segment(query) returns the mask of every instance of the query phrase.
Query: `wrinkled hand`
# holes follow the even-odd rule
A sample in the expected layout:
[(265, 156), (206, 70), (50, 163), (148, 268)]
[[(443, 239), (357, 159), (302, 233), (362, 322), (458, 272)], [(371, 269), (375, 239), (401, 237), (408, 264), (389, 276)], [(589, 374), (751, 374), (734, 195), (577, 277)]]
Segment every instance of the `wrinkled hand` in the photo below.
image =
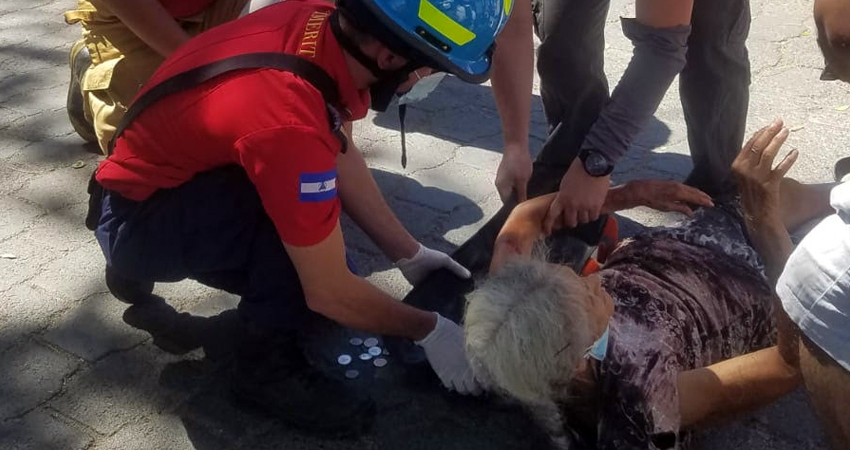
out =
[(610, 186), (610, 176), (600, 177), (591, 177), (585, 170), (580, 160), (576, 158), (562, 179), (559, 190), (549, 209), (543, 223), (543, 230), (548, 235), (555, 229), (563, 227), (573, 228), (580, 224), (588, 223), (598, 219)]
[(399, 268), (403, 275), (411, 285), (416, 285), (424, 279), (431, 271), (442, 268), (446, 268), (459, 277), (466, 279), (471, 277), (470, 271), (458, 263), (445, 253), (426, 247), (420, 243), (418, 252), (412, 257), (399, 260), (394, 264)]
[(532, 163), (528, 147), (514, 146), (506, 146), (503, 152), (503, 156), (498, 168), (495, 180), (495, 184), (500, 197), (503, 203), (507, 203), (511, 198), (511, 194), (516, 193), (516, 202), (524, 202), (527, 198), (527, 185), (532, 173)]
[(773, 124), (756, 132), (753, 136), (744, 146), (732, 165), (732, 171), (737, 181), (742, 204), (748, 220), (778, 216), (780, 209), (780, 201), (779, 197), (781, 180), (792, 166), (798, 157), (798, 153), (795, 149), (788, 153), (774, 169), (773, 164), (776, 156), (789, 135), (788, 129), (784, 128), (782, 120), (776, 120)]
[(437, 317), (437, 324), (433, 331), (423, 339), (415, 343), (423, 348), (431, 366), (446, 388), (464, 395), (470, 394), (478, 396), (481, 392), (481, 388), (475, 378), (465, 350), (465, 339), (462, 327), (436, 313)]
[(713, 203), (709, 195), (696, 188), (688, 186), (676, 181), (658, 180), (634, 180), (622, 187), (627, 191), (627, 203), (629, 207), (644, 206), (663, 212), (678, 212), (691, 216), (693, 212), (689, 205), (695, 205), (707, 207), (712, 207)]

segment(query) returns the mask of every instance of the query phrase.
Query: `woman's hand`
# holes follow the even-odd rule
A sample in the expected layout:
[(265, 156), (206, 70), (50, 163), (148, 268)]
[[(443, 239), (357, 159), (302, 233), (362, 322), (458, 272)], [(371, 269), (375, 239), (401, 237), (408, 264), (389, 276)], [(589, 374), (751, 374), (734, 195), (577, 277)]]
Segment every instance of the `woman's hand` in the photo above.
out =
[(795, 149), (788, 153), (780, 163), (774, 168), (773, 164), (776, 156), (789, 134), (788, 128), (784, 128), (782, 120), (776, 120), (773, 124), (757, 132), (753, 136), (744, 146), (732, 165), (732, 171), (737, 181), (743, 207), (749, 225), (761, 221), (778, 219), (780, 211), (780, 185), (783, 177), (793, 165), (799, 155)]
[(612, 212), (640, 206), (646, 206), (659, 211), (668, 212), (674, 211), (689, 215), (694, 213), (689, 205), (696, 205), (706, 207), (714, 206), (710, 196), (698, 189), (675, 181), (646, 179), (648, 180), (637, 180), (629, 182), (624, 185), (612, 188), (609, 192), (603, 212)]
[(531, 254), (535, 242), (540, 238), (545, 236), (542, 227), (543, 219), (555, 194), (553, 193), (528, 200), (517, 205), (506, 220), (495, 241), (493, 255), (491, 259), (490, 270), (492, 272), (508, 259), (514, 256), (527, 256)]

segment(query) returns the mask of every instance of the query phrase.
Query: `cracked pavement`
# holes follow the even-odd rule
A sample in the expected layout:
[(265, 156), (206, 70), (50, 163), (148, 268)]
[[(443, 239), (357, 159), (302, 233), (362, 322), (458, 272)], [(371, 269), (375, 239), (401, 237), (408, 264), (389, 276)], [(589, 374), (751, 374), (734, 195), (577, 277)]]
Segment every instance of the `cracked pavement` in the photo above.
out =
[[(276, 421), (233, 407), (227, 394), (228, 357), (234, 345), (227, 332), (235, 324), (235, 298), (190, 282), (158, 285), (156, 292), (172, 307), (160, 306), (154, 314), (122, 305), (109, 294), (103, 280), (103, 259), (91, 233), (82, 226), (87, 202), (86, 182), (99, 157), (86, 152), (67, 121), (64, 105), (68, 77), (67, 52), (80, 30), (64, 24), (61, 13), (74, 6), (73, 0), (5, 0), (0, 7), (0, 200), (0, 428), (0, 449), (111, 449), (418, 449), (533, 448), (538, 441), (532, 424), (510, 404), (461, 401), (430, 385), (405, 390), (392, 380), (396, 366), (362, 376), (355, 386), (374, 392), (381, 413), (373, 430), (359, 439), (326, 441), (292, 431)], [(401, 169), (397, 119), (394, 114), (371, 115), (355, 128), (355, 138), (394, 210), (414, 235), (428, 245), (448, 252), (466, 239), (501, 205), (492, 183), (501, 152), (500, 126), (489, 86), (469, 86), (449, 78), (430, 98), (410, 108), (407, 121), (409, 166)], [(754, 71), (748, 129), (754, 130), (782, 116), (793, 132), (789, 143), (802, 153), (791, 175), (806, 182), (829, 181), (834, 161), (850, 149), (850, 86), (817, 81), (822, 64), (815, 40), (809, 0), (755, 0), (749, 46)], [(743, 448), (758, 450), (825, 449), (824, 439), (801, 391), (775, 404), (696, 435), (696, 449)], [(684, 121), (675, 83), (649, 126), (615, 174), (617, 182), (648, 176), (682, 179), (690, 170)], [(347, 241), (362, 274), (395, 296), (403, 296), (410, 288), (362, 232), (346, 220)], [(607, 27), (606, 64), (613, 87), (629, 59), (632, 47), (619, 30), (618, 16), (632, 14), (633, 2), (614, 0)], [(539, 97), (535, 97), (531, 141), (533, 152), (538, 149), (546, 133)], [(623, 215), (644, 224), (659, 224), (665, 216), (639, 208)], [(168, 330), (186, 330), (201, 348), (186, 352)]]

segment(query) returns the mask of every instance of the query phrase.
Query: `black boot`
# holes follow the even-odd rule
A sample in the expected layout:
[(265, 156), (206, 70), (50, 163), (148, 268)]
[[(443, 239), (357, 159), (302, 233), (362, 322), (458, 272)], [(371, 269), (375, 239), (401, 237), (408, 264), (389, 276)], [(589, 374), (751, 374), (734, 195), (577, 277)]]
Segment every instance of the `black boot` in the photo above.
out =
[(88, 142), (97, 143), (97, 138), (93, 124), (90, 119), (85, 115), (84, 106), (83, 94), (81, 86), (82, 79), (86, 71), (91, 66), (92, 61), (87, 48), (84, 42), (81, 40), (74, 43), (71, 49), (69, 57), (69, 62), (71, 74), (67, 99), (66, 107), (70, 122), (78, 135)]
[(110, 292), (119, 300), (125, 303), (132, 304), (139, 304), (148, 302), (153, 299), (152, 293), (154, 288), (154, 282), (141, 282), (127, 279), (118, 274), (111, 267), (107, 266), (105, 272), (105, 276), (106, 284)]
[(239, 347), (232, 383), (232, 391), (236, 400), (242, 405), (252, 407), (282, 420), (300, 430), (326, 437), (351, 437), (366, 431), (373, 421), (375, 413), (375, 404), (368, 396), (357, 391), (343, 381), (330, 378), (307, 361), (294, 335), (272, 337), (252, 332), (246, 332)]

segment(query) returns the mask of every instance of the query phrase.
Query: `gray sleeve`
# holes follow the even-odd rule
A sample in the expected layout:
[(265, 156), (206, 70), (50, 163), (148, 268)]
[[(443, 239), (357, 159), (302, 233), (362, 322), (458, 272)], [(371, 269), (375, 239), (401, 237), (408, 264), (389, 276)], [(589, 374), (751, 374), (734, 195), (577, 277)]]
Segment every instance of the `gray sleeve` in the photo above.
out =
[(690, 25), (667, 28), (655, 28), (641, 24), (635, 19), (623, 18), (622, 23), (623, 32), (634, 44), (633, 56), (619, 83), (613, 92), (610, 100), (585, 138), (582, 148), (592, 147), (598, 149), (611, 161), (615, 163), (623, 157), (634, 139), (649, 121), (678, 73), (684, 68), (686, 61), (687, 41), (691, 31)]

